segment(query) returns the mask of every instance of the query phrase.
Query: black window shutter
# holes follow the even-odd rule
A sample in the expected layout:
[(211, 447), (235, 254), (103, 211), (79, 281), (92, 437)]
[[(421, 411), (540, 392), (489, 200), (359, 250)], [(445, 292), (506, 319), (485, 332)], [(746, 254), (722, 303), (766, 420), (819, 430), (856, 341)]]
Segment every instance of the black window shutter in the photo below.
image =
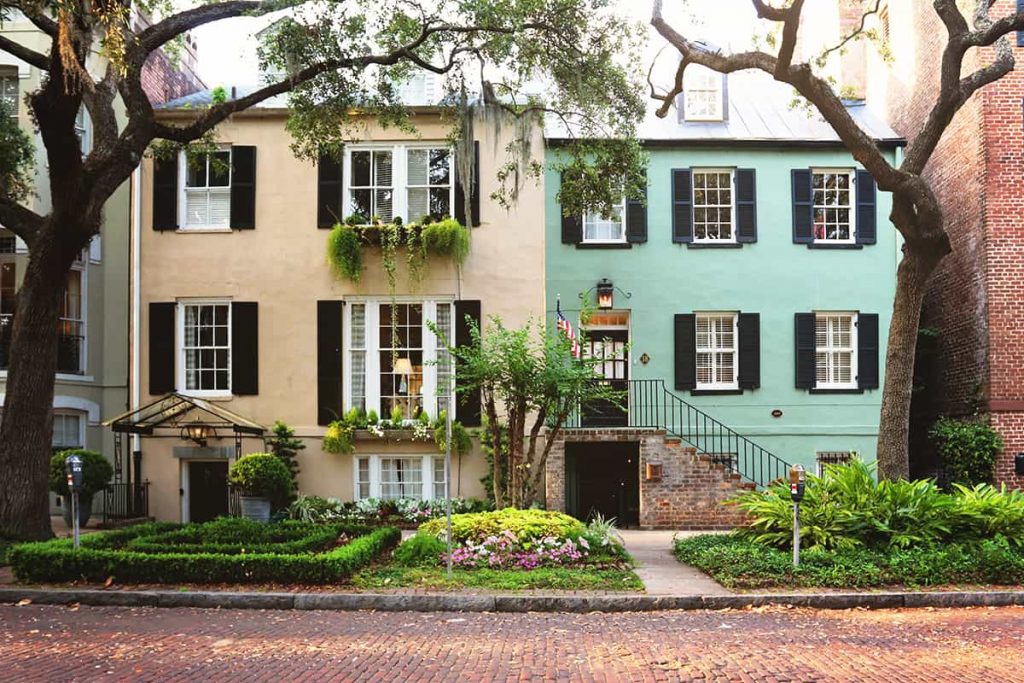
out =
[(813, 206), (812, 175), (810, 169), (794, 169), (791, 173), (792, 190), (793, 236), (793, 243), (812, 243), (814, 239), (813, 222)]
[[(481, 225), (480, 204), (480, 167), (479, 141), (474, 141), (474, 150), (473, 179), (470, 197), (471, 225), (476, 228)], [(454, 171), (455, 185), (453, 217), (465, 226), (470, 225), (466, 222), (465, 209), (465, 193), (458, 169), (458, 163), (456, 162)]]
[(738, 317), (738, 344), (739, 360), (738, 383), (740, 389), (755, 389), (760, 387), (760, 326), (758, 313), (740, 313)]
[(230, 211), (230, 227), (234, 229), (247, 230), (255, 228), (256, 177), (256, 148), (252, 146), (232, 146), (232, 173)]
[(813, 389), (816, 382), (816, 342), (815, 329), (816, 317), (814, 313), (796, 313), (795, 318), (795, 355), (796, 369), (795, 386), (799, 389)]
[[(455, 302), (455, 346), (460, 347), (472, 345), (471, 325), (475, 324), (479, 329), (481, 322), (481, 302), (477, 300), (460, 300)], [(481, 426), (481, 394), (479, 388), (472, 391), (457, 391), (455, 417), (464, 427), (476, 427)], [(456, 384), (458, 389), (459, 375), (459, 364), (457, 360), (455, 370)]]
[[(577, 244), (583, 241), (583, 233), (582, 220), (580, 216), (567, 216), (563, 212), (561, 222), (561, 241), (565, 244)], [(564, 185), (565, 174), (563, 171), (562, 176), (562, 185)]]
[(674, 319), (674, 368), (675, 390), (693, 390), (696, 386), (696, 314), (675, 314)]
[(329, 154), (321, 154), (318, 160), (317, 169), (318, 180), (317, 197), (317, 229), (329, 229), (343, 220), (342, 211), (342, 162), (334, 156)]
[(154, 160), (153, 171), (152, 228), (157, 231), (170, 230), (176, 230), (178, 226), (178, 155), (174, 154), (171, 158)]
[(672, 242), (677, 243), (689, 243), (693, 241), (692, 173), (690, 169), (672, 169)]
[(232, 343), (231, 354), (231, 386), (233, 395), (258, 395), (258, 337), (258, 304), (254, 302), (233, 302), (231, 314), (232, 325), (231, 334)]
[(637, 199), (627, 198), (626, 203), (626, 213), (625, 217), (627, 242), (632, 243), (645, 243), (647, 240), (647, 214), (646, 199), (648, 195), (646, 177), (644, 179), (644, 192), (643, 199)]
[(149, 394), (160, 395), (175, 391), (176, 331), (175, 327), (176, 303), (149, 303)]
[[(1024, 47), (1024, 31), (1017, 31), (1016, 38), (1016, 43), (1018, 47)], [(1017, 14), (1018, 13), (1024, 12), (1024, 0), (1017, 0), (1016, 7)]]
[(757, 241), (756, 181), (755, 169), (736, 169), (736, 220), (737, 230), (736, 241), (740, 243), (753, 243)]
[(342, 400), (343, 364), (342, 338), (343, 320), (343, 301), (317, 301), (317, 425), (326, 425), (341, 418), (343, 410)]
[(857, 360), (858, 372), (858, 387), (862, 389), (877, 389), (879, 385), (879, 318), (877, 314), (871, 314), (859, 313), (857, 320), (858, 356)]
[(856, 170), (856, 209), (855, 216), (856, 244), (875, 244), (877, 235), (876, 184), (870, 173), (864, 170)]

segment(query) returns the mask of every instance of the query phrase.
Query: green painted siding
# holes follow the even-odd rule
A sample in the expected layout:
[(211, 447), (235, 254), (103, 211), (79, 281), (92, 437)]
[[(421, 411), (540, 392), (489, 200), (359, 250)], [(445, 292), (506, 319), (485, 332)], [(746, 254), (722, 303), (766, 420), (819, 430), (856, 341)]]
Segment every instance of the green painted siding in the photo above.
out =
[[(694, 396), (683, 390), (674, 393), (785, 460), (814, 468), (816, 451), (851, 450), (874, 460), (882, 389), (843, 395), (816, 395), (795, 388), (794, 314), (815, 311), (856, 311), (879, 314), (879, 366), (882, 375), (899, 251), (897, 234), (888, 221), (890, 196), (878, 192), (878, 243), (858, 249), (836, 250), (813, 249), (792, 242), (791, 169), (811, 167), (855, 167), (850, 155), (839, 148), (813, 147), (744, 148), (651, 149), (648, 173), (648, 241), (628, 249), (583, 249), (561, 243), (561, 215), (557, 197), (559, 174), (549, 170), (546, 179), (546, 290), (550, 319), (560, 294), (563, 312), (574, 321), (580, 307), (579, 293), (592, 289), (600, 278), (610, 278), (616, 287), (615, 309), (631, 311), (631, 377), (635, 379), (664, 379), (670, 391), (673, 386), (673, 314), (706, 311), (740, 311), (760, 314), (761, 388), (738, 395)], [(670, 169), (688, 167), (735, 167), (756, 169), (758, 242), (731, 249), (700, 249), (672, 243)], [(637, 360), (645, 353), (651, 358), (646, 366)], [(770, 416), (775, 408), (784, 412), (780, 419)], [(551, 149), (548, 158), (557, 158), (557, 149)]]

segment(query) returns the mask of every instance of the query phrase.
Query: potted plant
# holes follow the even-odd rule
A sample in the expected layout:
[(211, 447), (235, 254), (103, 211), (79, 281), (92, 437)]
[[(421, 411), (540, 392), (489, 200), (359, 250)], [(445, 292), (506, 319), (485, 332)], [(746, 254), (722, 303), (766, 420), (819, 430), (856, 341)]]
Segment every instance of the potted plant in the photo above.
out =
[(287, 502), (293, 487), (291, 473), (285, 464), (275, 455), (266, 453), (253, 453), (240, 458), (230, 469), (228, 478), (229, 484), (239, 490), (241, 513), (243, 517), (268, 523), (273, 507), (280, 507)]
[(71, 455), (76, 455), (82, 460), (83, 476), (83, 485), (79, 493), (79, 504), (78, 511), (80, 527), (85, 527), (91, 515), (93, 495), (106, 487), (113, 474), (113, 468), (109, 461), (99, 452), (81, 449), (73, 449), (56, 453), (51, 457), (49, 479), (50, 490), (63, 497), (63, 514), (65, 522), (69, 527), (73, 525), (70, 492), (67, 487), (66, 458)]

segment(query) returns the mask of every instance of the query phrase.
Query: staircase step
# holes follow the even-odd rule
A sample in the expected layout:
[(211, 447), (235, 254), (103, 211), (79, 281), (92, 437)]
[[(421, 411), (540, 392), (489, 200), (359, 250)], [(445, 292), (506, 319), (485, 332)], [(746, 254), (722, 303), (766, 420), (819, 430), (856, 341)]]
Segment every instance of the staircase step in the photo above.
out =
[(678, 437), (673, 437), (667, 436), (663, 439), (665, 444), (671, 446), (678, 446), (682, 445), (682, 439)]

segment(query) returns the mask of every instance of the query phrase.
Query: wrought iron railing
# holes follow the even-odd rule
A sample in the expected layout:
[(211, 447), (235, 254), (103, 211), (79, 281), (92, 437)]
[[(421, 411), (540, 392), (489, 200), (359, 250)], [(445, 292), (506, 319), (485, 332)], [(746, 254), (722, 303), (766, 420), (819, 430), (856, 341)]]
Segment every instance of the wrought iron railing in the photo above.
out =
[(149, 482), (137, 483), (115, 483), (109, 484), (104, 491), (103, 502), (103, 521), (144, 518), (149, 516), (148, 507), (148, 496)]
[(698, 453), (710, 456), (712, 460), (740, 474), (742, 479), (763, 486), (787, 475), (790, 465), (774, 454), (668, 390), (663, 380), (658, 379), (628, 380), (624, 393), (623, 407), (618, 409), (618, 417), (614, 418), (603, 403), (598, 410), (590, 410), (585, 406), (567, 421), (566, 428), (595, 427), (622, 427), (660, 429), (697, 449)]

